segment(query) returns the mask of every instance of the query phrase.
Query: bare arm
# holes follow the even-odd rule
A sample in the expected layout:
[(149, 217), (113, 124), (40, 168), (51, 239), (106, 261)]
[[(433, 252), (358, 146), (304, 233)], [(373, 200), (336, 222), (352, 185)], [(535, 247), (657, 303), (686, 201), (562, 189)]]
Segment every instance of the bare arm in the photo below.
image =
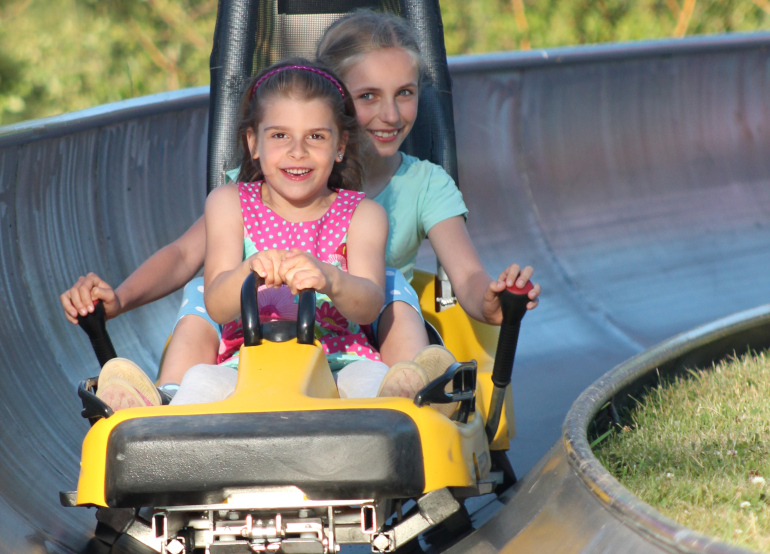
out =
[(107, 319), (113, 318), (133, 309), (161, 298), (181, 288), (197, 274), (203, 264), (205, 249), (205, 226), (202, 216), (177, 240), (156, 252), (134, 271), (116, 290), (94, 273), (80, 277), (74, 285), (59, 297), (68, 320), (77, 325), (77, 314), (85, 315), (93, 310), (93, 301), (103, 300)]
[(385, 244), (388, 239), (388, 219), (382, 206), (371, 200), (363, 199), (351, 217), (347, 243), (347, 253), (348, 273), (341, 271), (333, 266), (328, 266), (335, 270), (332, 274), (328, 295), (334, 302), (334, 307), (349, 320), (364, 326), (376, 320), (385, 299)]
[[(463, 309), (474, 319), (496, 325), (501, 324), (502, 316), (497, 295), (507, 286), (525, 286), (534, 272), (531, 267), (521, 269), (515, 264), (508, 267), (497, 280), (493, 280), (485, 270), (471, 241), (463, 218), (459, 216), (447, 219), (433, 226), (428, 233), (428, 237), (439, 260), (446, 271), (458, 300)], [(537, 304), (537, 298), (540, 292), (540, 286), (536, 284), (529, 294), (530, 301), (527, 307), (532, 310)]]
[(119, 299), (122, 313), (164, 297), (184, 286), (198, 273), (203, 265), (205, 255), (206, 233), (204, 218), (200, 217), (180, 238), (158, 251), (149, 258), (124, 281), (118, 287), (115, 292)]
[(220, 186), (209, 194), (205, 207), (206, 237), (206, 252), (204, 268), (204, 299), (209, 316), (218, 323), (225, 324), (234, 320), (240, 315), (240, 291), (243, 282), (251, 271), (249, 260), (243, 261), (243, 226), (237, 186), (232, 184)]

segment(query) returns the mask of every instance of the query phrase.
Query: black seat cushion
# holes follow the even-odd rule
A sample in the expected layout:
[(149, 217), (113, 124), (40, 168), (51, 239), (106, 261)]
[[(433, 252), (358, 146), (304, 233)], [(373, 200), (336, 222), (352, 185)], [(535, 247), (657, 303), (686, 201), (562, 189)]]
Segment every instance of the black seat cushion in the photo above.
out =
[(422, 493), (425, 485), (421, 444), (417, 425), (405, 413), (389, 410), (358, 409), (346, 410), (153, 417), (127, 420), (117, 425), (110, 436), (107, 450), (105, 495), (109, 507), (120, 507), (194, 505), (219, 503), (224, 500), (224, 489), (269, 486), (297, 486), (311, 499), (348, 499), (413, 497)]

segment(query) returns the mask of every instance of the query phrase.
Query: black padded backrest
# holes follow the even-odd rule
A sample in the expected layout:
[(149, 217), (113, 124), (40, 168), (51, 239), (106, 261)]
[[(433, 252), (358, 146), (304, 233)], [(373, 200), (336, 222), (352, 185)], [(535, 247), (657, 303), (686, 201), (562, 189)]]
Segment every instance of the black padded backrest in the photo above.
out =
[(438, 0), (219, 0), (213, 48), (210, 60), (211, 88), (209, 123), (207, 181), (208, 191), (224, 183), (224, 172), (237, 164), (235, 131), (239, 99), (245, 81), (265, 67), (289, 56), (301, 56), (313, 59), (317, 42), (331, 23), (346, 13), (362, 7), (393, 12), (407, 19), (416, 30), (424, 60), (425, 80), (420, 96), (418, 119), (402, 150), (421, 159), (427, 159), (442, 166), (457, 181), (457, 171), (450, 81), (443, 38), (443, 29)]

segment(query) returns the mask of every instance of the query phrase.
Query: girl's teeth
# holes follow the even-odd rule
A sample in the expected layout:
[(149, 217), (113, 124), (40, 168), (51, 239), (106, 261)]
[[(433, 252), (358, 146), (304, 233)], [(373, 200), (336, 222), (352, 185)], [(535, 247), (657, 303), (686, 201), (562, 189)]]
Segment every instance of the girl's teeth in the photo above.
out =
[(374, 135), (383, 138), (390, 138), (395, 136), (398, 132), (399, 131), (396, 130), (387, 132), (379, 131), (372, 131)]
[(285, 171), (293, 175), (299, 175), (297, 176), (303, 175), (309, 172), (310, 171), (306, 169), (304, 170), (286, 169)]

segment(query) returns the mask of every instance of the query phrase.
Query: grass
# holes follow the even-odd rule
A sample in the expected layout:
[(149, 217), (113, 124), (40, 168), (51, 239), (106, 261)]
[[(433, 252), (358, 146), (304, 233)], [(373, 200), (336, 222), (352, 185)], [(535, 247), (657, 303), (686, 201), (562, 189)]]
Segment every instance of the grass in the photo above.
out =
[(624, 419), (628, 423), (617, 427), (594, 447), (594, 452), (611, 473), (637, 497), (684, 526), (732, 544), (757, 551), (770, 552), (770, 380), (770, 354), (764, 352), (758, 355), (747, 355), (725, 361), (707, 370), (696, 370), (650, 391)]

